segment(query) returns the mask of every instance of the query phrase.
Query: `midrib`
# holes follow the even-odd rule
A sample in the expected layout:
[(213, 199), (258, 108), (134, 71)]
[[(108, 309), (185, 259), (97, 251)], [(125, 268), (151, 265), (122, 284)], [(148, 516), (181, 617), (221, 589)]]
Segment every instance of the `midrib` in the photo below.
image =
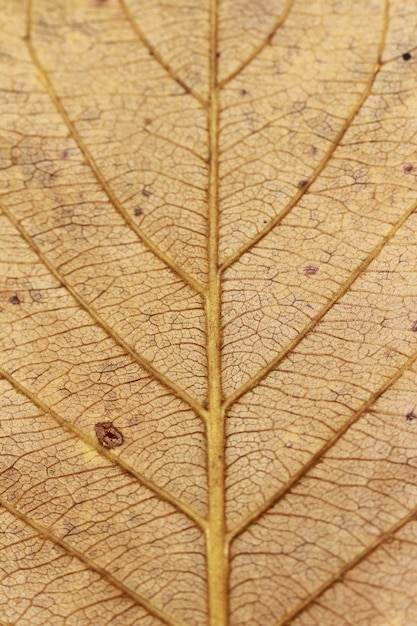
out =
[(220, 354), (221, 342), (221, 288), (218, 253), (219, 228), (218, 195), (218, 142), (219, 100), (217, 44), (217, 0), (210, 0), (210, 40), (208, 125), (209, 159), (208, 207), (209, 225), (208, 258), (208, 287), (206, 299), (206, 310), (209, 414), (207, 429), (208, 482), (209, 496), (209, 520), (206, 537), (210, 626), (228, 626), (228, 615), (227, 589), (228, 583), (228, 548), (226, 540), (225, 511), (225, 443)]

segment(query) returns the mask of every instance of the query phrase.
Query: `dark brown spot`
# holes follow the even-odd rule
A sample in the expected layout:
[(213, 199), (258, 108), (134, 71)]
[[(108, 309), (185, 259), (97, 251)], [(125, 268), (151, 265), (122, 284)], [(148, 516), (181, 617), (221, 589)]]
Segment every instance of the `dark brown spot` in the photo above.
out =
[(318, 273), (319, 269), (317, 266), (313, 265), (307, 265), (304, 269), (303, 271), (305, 275), (310, 276), (314, 275)]
[(17, 295), (11, 295), (9, 298), (9, 302), (14, 305), (19, 305), (21, 301)]
[(148, 118), (145, 118), (144, 121), (144, 125), (147, 126), (151, 125), (152, 123), (152, 119)]
[(245, 89), (240, 89), (240, 91), (239, 92), (241, 96), (244, 96), (248, 94), (248, 91)]
[(144, 187), (142, 190), (142, 196), (146, 197), (150, 197), (151, 196), (151, 192), (147, 189)]
[(120, 429), (114, 426), (112, 422), (103, 422), (95, 424), (95, 431), (97, 438), (99, 442), (104, 448), (111, 449), (121, 446), (124, 442), (124, 437)]
[(416, 417), (416, 416), (414, 412), (415, 411), (411, 411), (406, 414), (406, 421), (409, 422), (413, 422)]
[(205, 410), (208, 410), (209, 406), (208, 400), (204, 400), (202, 404), (202, 405)]
[(412, 171), (414, 168), (414, 166), (412, 164), (408, 163), (409, 164), (404, 164), (402, 167), (402, 169), (404, 173), (408, 173)]
[(149, 54), (150, 56), (154, 56), (154, 51), (153, 50), (149, 50)]
[(143, 213), (144, 213), (142, 208), (140, 207), (138, 207), (134, 209), (134, 215), (138, 217), (143, 215)]
[(220, 58), (221, 56), (221, 52), (216, 52), (216, 58)]
[(413, 332), (417, 332), (417, 320), (412, 324), (411, 329)]
[(308, 180), (304, 179), (302, 180), (300, 180), (297, 185), (298, 187), (298, 188), (302, 189), (307, 186), (308, 182)]
[(410, 60), (412, 57), (412, 56), (410, 52), (407, 52), (402, 55), (402, 59), (406, 61)]

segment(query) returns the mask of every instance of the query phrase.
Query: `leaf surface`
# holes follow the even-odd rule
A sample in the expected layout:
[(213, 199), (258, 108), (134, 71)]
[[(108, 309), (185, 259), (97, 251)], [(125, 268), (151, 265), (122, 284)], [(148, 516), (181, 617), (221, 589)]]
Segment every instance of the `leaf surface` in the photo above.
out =
[(417, 483), (415, 433), (417, 427), (416, 132), (416, 62), (413, 48), (417, 16), (413, 0), (342, 3), (335, 0), (202, 0), (198, 2), (146, 0), (3, 0), (0, 22), (0, 218), (1, 430), (0, 488), (1, 544), (0, 624), (25, 626), (102, 624), (154, 626), (400, 626), (417, 621)]

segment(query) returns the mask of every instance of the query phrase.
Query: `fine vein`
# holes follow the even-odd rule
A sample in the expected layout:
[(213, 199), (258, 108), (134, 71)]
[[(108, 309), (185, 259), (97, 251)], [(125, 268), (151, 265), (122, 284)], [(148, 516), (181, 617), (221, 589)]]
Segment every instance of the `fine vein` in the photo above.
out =
[(117, 333), (77, 291), (69, 282), (66, 278), (49, 260), (41, 251), (31, 236), (4, 204), (0, 200), (0, 208), (12, 223), (30, 247), (37, 255), (40, 260), (57, 280), (71, 295), (83, 310), (88, 313), (92, 320), (128, 354), (137, 363), (146, 371), (183, 401), (205, 422), (206, 420), (206, 412), (198, 401), (178, 385), (169, 379), (144, 358)]
[(388, 0), (386, 0), (383, 26), (381, 30), (381, 38), (379, 43), (377, 59), (364, 90), (356, 106), (353, 108), (339, 132), (336, 136), (330, 148), (310, 177), (305, 186), (297, 192), (286, 208), (273, 219), (261, 230), (244, 245), (223, 262), (221, 267), (222, 273), (239, 260), (242, 256), (257, 244), (287, 216), (298, 203), (314, 182), (323, 171), (341, 142), (346, 133), (359, 113), (362, 109), (372, 90), (373, 85), (382, 66), (381, 59), (386, 39), (388, 27)]
[(137, 236), (140, 241), (159, 259), (187, 284), (187, 285), (200, 294), (204, 294), (204, 288), (196, 279), (177, 264), (164, 252), (154, 244), (152, 240), (144, 231), (140, 229), (132, 218), (128, 214), (102, 174), (98, 166), (70, 118), (55, 90), (53, 85), (46, 72), (38, 56), (31, 40), (32, 8), (33, 0), (28, 0), (28, 25), (26, 41), (30, 56), (38, 72), (43, 84), (63, 121), (77, 145), (86, 162), (90, 167), (115, 210), (120, 214), (126, 224)]
[(355, 424), (366, 412), (370, 410), (374, 403), (394, 385), (406, 371), (408, 371), (417, 360), (417, 351), (415, 351), (405, 362), (376, 392), (372, 393), (368, 399), (362, 405), (345, 423), (302, 467), (282, 488), (282, 489), (266, 501), (261, 507), (256, 510), (229, 533), (228, 540), (232, 541), (246, 530), (250, 525), (278, 503), (310, 470), (314, 468), (327, 452), (344, 436), (351, 426)]
[(377, 258), (389, 241), (391, 241), (398, 231), (416, 210), (417, 203), (413, 203), (398, 221), (393, 225), (389, 231), (373, 249), (370, 253), (355, 269), (344, 283), (338, 289), (333, 296), (321, 310), (287, 346), (269, 363), (252, 377), (231, 395), (224, 404), (228, 409), (240, 398), (255, 387), (270, 373), (275, 369), (290, 355), (303, 339), (313, 331), (337, 302), (348, 292), (357, 279), (361, 277), (373, 261)]
[(184, 626), (184, 625), (153, 604), (142, 595), (131, 589), (126, 585), (120, 581), (104, 568), (97, 564), (82, 552), (78, 550), (72, 545), (65, 541), (55, 533), (48, 528), (43, 526), (14, 507), (4, 499), (0, 499), (0, 505), (13, 515), (35, 530), (41, 535), (55, 544), (60, 546), (69, 554), (75, 557), (81, 561), (91, 570), (96, 572), (100, 576), (133, 600), (137, 605), (141, 606), (168, 626)]
[(124, 0), (119, 0), (119, 3), (122, 9), (125, 13), (132, 28), (139, 39), (146, 47), (152, 56), (174, 81), (182, 87), (186, 93), (188, 93), (201, 104), (206, 107), (208, 102), (197, 92), (192, 89), (173, 69), (164, 59), (155, 47), (151, 43), (139, 27), (132, 13)]
[(332, 586), (337, 582), (342, 580), (344, 576), (356, 566), (362, 562), (382, 545), (410, 522), (414, 520), (417, 512), (417, 507), (414, 507), (407, 515), (382, 534), (377, 539), (350, 561), (340, 568), (341, 569), (320, 586), (301, 603), (291, 611), (281, 620), (275, 623), (274, 626), (287, 626), (308, 607), (310, 606)]
[(205, 530), (207, 524), (206, 520), (190, 507), (165, 490), (159, 487), (152, 481), (146, 478), (132, 467), (120, 456), (104, 448), (93, 438), (89, 436), (81, 429), (74, 424), (65, 419), (40, 399), (6, 370), (0, 366), (0, 376), (9, 382), (12, 387), (26, 398), (46, 415), (48, 415), (64, 429), (94, 450), (124, 472), (130, 475), (162, 500), (170, 504), (180, 512), (185, 515), (201, 529)]
[(258, 57), (261, 53), (271, 42), (280, 27), (284, 24), (291, 12), (295, 0), (288, 0), (280, 16), (276, 20), (274, 25), (267, 36), (252, 52), (244, 62), (219, 83), (220, 88), (222, 88), (233, 79), (237, 76)]

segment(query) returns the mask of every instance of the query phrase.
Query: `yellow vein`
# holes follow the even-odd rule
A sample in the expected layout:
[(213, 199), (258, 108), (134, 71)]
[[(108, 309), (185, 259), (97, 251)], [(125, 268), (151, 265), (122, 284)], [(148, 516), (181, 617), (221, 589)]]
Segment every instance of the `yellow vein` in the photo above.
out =
[(281, 620), (276, 622), (274, 626), (287, 626), (308, 607), (316, 601), (321, 596), (333, 585), (342, 579), (346, 574), (363, 561), (376, 550), (385, 542), (393, 536), (410, 522), (414, 520), (417, 512), (417, 507), (414, 507), (406, 516), (395, 524), (388, 530), (384, 532), (372, 543), (364, 550), (358, 554), (352, 560), (347, 563), (335, 574), (313, 592), (306, 599), (290, 612)]
[(286, 359), (289, 355), (300, 343), (310, 333), (315, 329), (334, 305), (345, 295), (356, 280), (363, 275), (370, 265), (379, 255), (388, 242), (395, 236), (398, 231), (415, 211), (417, 207), (417, 203), (413, 203), (406, 213), (400, 218), (369, 254), (352, 273), (347, 280), (340, 287), (329, 301), (301, 332), (269, 363), (231, 395), (225, 402), (225, 410), (229, 408), (241, 397), (246, 393), (250, 391), (273, 370)]
[(142, 243), (162, 262), (167, 266), (185, 282), (190, 287), (203, 296), (205, 293), (205, 289), (196, 279), (185, 271), (177, 264), (164, 252), (154, 244), (151, 238), (143, 231), (139, 228), (133, 219), (126, 211), (106, 180), (100, 171), (98, 166), (70, 118), (66, 110), (56, 92), (51, 81), (38, 57), (30, 37), (31, 32), (32, 0), (28, 0), (28, 25), (26, 37), (26, 43), (32, 60), (38, 72), (42, 82), (63, 121), (77, 145), (85, 160), (92, 170), (96, 179), (100, 184), (103, 190), (116, 211), (120, 214), (124, 221), (137, 236)]
[(206, 542), (209, 603), (209, 626), (228, 626), (228, 548), (226, 540), (225, 501), (225, 443), (224, 420), (222, 409), (222, 381), (220, 355), (221, 347), (221, 279), (218, 260), (219, 246), (218, 177), (219, 87), (217, 83), (218, 68), (217, 31), (217, 0), (210, 0), (210, 84), (208, 117), (209, 155), (208, 207), (209, 217), (208, 256), (209, 263), (208, 276), (208, 290), (206, 302), (208, 381), (209, 414), (207, 424), (207, 441), (209, 512)]
[(294, 0), (288, 0), (286, 5), (266, 38), (257, 46), (243, 63), (219, 83), (219, 87), (222, 88), (244, 70), (248, 65), (252, 63), (255, 59), (271, 42), (277, 31), (284, 23), (288, 17), (294, 5)]
[(187, 83), (175, 72), (158, 51), (150, 42), (138, 26), (135, 18), (126, 4), (125, 0), (119, 0), (119, 4), (126, 15), (133, 30), (140, 40), (149, 51), (152, 56), (173, 80), (183, 88), (185, 92), (191, 95), (196, 100), (205, 107), (207, 106), (207, 101), (197, 92), (187, 85)]
[(206, 411), (199, 402), (174, 382), (169, 379), (144, 358), (110, 327), (107, 323), (87, 301), (82, 297), (59, 271), (55, 267), (41, 251), (30, 235), (3, 203), (0, 200), (0, 208), (12, 223), (32, 250), (36, 253), (41, 261), (56, 279), (71, 295), (81, 308), (87, 312), (94, 322), (126, 352), (130, 357), (159, 382), (187, 404), (201, 418), (203, 422), (206, 422)]
[(204, 163), (204, 165), (207, 165), (207, 159), (191, 148), (173, 139), (145, 128), (146, 137), (143, 141), (142, 147), (145, 147), (146, 140), (149, 138), (155, 139), (159, 139), (164, 142), (173, 147), (173, 148), (177, 148), (181, 151), (185, 152)]
[(232, 530), (228, 535), (228, 541), (232, 541), (249, 527), (252, 523), (258, 519), (279, 502), (322, 458), (366, 412), (370, 410), (374, 403), (396, 383), (406, 371), (410, 369), (417, 360), (417, 351), (415, 351), (395, 373), (375, 392), (365, 401), (362, 405), (345, 423), (310, 459), (280, 490), (270, 498), (259, 508)]
[(113, 465), (119, 466), (122, 471), (133, 477), (141, 484), (162, 500), (168, 503), (185, 515), (199, 527), (203, 532), (207, 526), (206, 520), (190, 507), (178, 499), (170, 493), (159, 487), (152, 481), (143, 476), (133, 468), (123, 458), (104, 448), (99, 444), (97, 440), (87, 434), (81, 429), (64, 418), (45, 403), (20, 382), (6, 370), (0, 366), (0, 377), (4, 378), (19, 393), (26, 397), (30, 402), (44, 413), (54, 419), (59, 425), (73, 436), (75, 436), (88, 446), (92, 448), (103, 457), (112, 462)]
[(370, 75), (370, 78), (365, 88), (359, 101), (353, 109), (339, 132), (336, 136), (334, 142), (321, 162), (311, 175), (307, 183), (303, 188), (299, 190), (284, 210), (273, 219), (247, 243), (225, 260), (221, 267), (221, 271), (223, 272), (235, 263), (248, 251), (258, 243), (285, 218), (298, 203), (325, 168), (357, 115), (358, 115), (370, 94), (376, 78), (382, 66), (381, 59), (385, 43), (388, 26), (388, 0), (386, 0), (385, 9), (385, 16), (380, 43), (379, 42), (377, 60)]
[(106, 570), (73, 546), (62, 539), (55, 533), (29, 517), (14, 507), (4, 499), (0, 499), (0, 505), (4, 507), (7, 511), (36, 531), (46, 539), (60, 546), (70, 555), (76, 558), (85, 564), (88, 569), (95, 572), (102, 578), (129, 597), (138, 605), (146, 609), (148, 613), (159, 619), (169, 626), (183, 626), (181, 623), (153, 604), (142, 595), (132, 590), (126, 585)]

